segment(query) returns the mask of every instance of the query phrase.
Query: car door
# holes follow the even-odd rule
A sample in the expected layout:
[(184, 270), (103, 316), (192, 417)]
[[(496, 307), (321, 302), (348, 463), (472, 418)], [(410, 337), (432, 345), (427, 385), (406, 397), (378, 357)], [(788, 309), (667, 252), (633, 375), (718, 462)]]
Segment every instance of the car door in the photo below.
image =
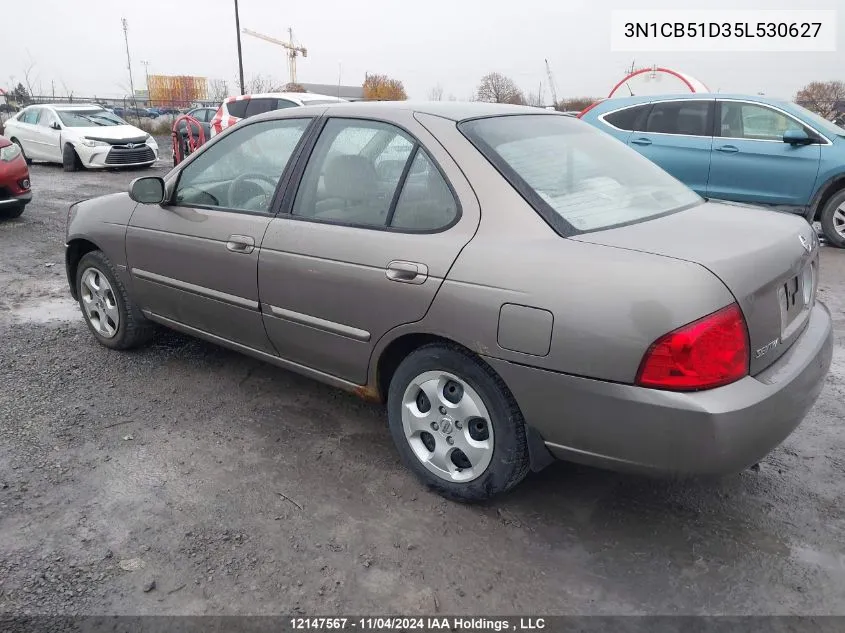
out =
[(42, 110), (40, 107), (29, 107), (21, 113), (17, 121), (15, 136), (19, 141), (27, 158), (44, 160), (46, 157), (41, 154), (41, 147), (38, 138), (37, 122)]
[[(375, 120), (360, 118), (328, 118), (309, 156), (303, 155), (296, 172), (302, 174), (298, 187), (286, 193), (284, 211), (271, 222), (261, 248), (258, 277), (265, 327), (281, 358), (350, 382), (364, 385), (373, 345), (391, 328), (423, 318), (460, 249), (470, 240), (479, 222), (478, 207), (470, 187), (451, 158), (408, 112)], [(396, 159), (403, 162), (399, 171), (392, 168)]]
[(654, 102), (650, 110), (627, 140), (629, 145), (701, 195), (706, 192), (711, 159), (712, 137), (712, 120), (715, 103), (713, 99), (686, 99), (682, 100)]
[(42, 108), (34, 131), (35, 141), (39, 147), (39, 156), (52, 162), (62, 162), (61, 137), (61, 130), (54, 127), (58, 125), (60, 128), (60, 121), (56, 113), (48, 108)]
[(261, 241), (271, 217), (275, 193), (293, 155), (312, 119), (292, 118), (245, 124), (185, 162), (170, 193), (168, 202), (162, 205), (138, 205), (130, 220), (126, 237), (126, 249), (135, 295), (140, 306), (163, 320), (189, 327), (267, 353), (274, 353), (264, 330), (259, 308), (257, 269)]
[[(821, 143), (828, 142), (795, 118), (766, 104), (731, 100), (719, 100), (711, 170), (707, 191), (707, 197), (737, 201), (801, 207), (808, 204), (819, 168)], [(812, 140), (811, 144), (795, 145), (783, 142), (784, 132), (792, 129), (803, 130)]]

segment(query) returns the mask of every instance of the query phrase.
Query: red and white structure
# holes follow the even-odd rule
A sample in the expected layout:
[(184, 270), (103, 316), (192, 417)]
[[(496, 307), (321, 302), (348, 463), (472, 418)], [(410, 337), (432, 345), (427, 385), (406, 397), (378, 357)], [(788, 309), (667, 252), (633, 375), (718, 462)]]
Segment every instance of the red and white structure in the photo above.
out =
[(612, 98), (620, 96), (631, 96), (688, 92), (694, 93), (709, 92), (709, 88), (701, 81), (690, 75), (668, 68), (654, 66), (649, 68), (641, 68), (628, 74), (614, 86), (607, 98)]

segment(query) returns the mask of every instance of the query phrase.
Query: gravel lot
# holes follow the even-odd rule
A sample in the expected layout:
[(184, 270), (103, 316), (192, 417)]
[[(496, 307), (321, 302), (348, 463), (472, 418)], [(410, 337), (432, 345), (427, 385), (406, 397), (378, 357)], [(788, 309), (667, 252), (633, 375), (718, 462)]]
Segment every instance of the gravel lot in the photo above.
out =
[(819, 401), (801, 427), (757, 469), (720, 481), (657, 481), (560, 464), (530, 478), (510, 495), (486, 506), (457, 506), (425, 491), (398, 462), (381, 408), (257, 361), (174, 333), (162, 333), (150, 347), (131, 353), (110, 352), (95, 343), (67, 292), (62, 262), (66, 206), (77, 199), (123, 189), (139, 172), (64, 173), (57, 165), (32, 166), (35, 200), (19, 220), (0, 223), (0, 566), (0, 613), (98, 614), (455, 613), (482, 614), (845, 614), (845, 252), (824, 247), (821, 296), (835, 315), (837, 344), (831, 373)]

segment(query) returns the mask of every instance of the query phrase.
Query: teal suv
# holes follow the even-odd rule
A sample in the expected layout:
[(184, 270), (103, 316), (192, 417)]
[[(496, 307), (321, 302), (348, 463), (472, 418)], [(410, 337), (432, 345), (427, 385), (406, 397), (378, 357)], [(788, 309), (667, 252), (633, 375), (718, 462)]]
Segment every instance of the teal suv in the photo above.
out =
[(579, 114), (581, 119), (617, 138), (648, 158), (704, 197), (760, 205), (802, 215), (810, 222), (819, 221), (828, 243), (845, 249), (845, 129), (796, 104), (761, 96), (699, 94), (615, 98), (597, 102)]

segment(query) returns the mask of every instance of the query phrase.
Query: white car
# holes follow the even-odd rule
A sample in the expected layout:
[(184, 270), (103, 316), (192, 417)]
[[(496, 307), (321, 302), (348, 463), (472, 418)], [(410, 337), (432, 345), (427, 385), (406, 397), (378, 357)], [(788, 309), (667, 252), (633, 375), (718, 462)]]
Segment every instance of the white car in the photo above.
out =
[(262, 113), (296, 106), (333, 104), (347, 101), (341, 98), (312, 93), (287, 92), (244, 95), (229, 97), (222, 103), (211, 122), (210, 131), (212, 137), (241, 120)]
[(152, 166), (158, 158), (159, 148), (152, 136), (140, 129), (131, 125), (113, 113), (98, 105), (78, 104), (43, 104), (26, 107), (5, 123), (5, 136), (20, 146), (28, 161), (37, 160), (63, 164), (65, 171), (76, 171), (79, 167), (92, 168)]

